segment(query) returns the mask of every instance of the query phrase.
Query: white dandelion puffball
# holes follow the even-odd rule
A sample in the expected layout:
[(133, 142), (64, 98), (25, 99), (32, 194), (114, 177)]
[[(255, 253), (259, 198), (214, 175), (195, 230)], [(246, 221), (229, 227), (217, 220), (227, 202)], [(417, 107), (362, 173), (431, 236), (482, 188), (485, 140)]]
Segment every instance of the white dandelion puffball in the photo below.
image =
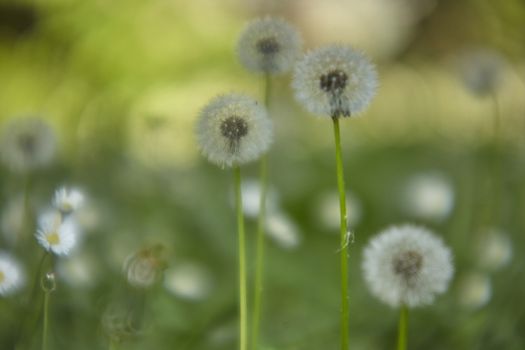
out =
[(25, 277), (22, 269), (18, 262), (8, 254), (0, 251), (0, 296), (8, 296), (14, 294), (24, 285), (25, 281)]
[(292, 84), (297, 101), (313, 114), (335, 118), (353, 116), (366, 108), (375, 94), (378, 83), (377, 73), (374, 66), (365, 55), (348, 46), (333, 45), (321, 48), (308, 53), (296, 66)]
[(300, 35), (289, 23), (284, 20), (276, 18), (266, 17), (267, 18), (257, 19), (252, 21), (246, 26), (239, 39), (237, 46), (237, 52), (240, 61), (249, 71), (276, 74), (285, 73), (291, 69), (301, 51), (302, 41)]
[(63, 218), (60, 212), (50, 211), (41, 215), (38, 220), (38, 229), (36, 234), (36, 238), (39, 244), (47, 251), (59, 256), (68, 256), (76, 246), (78, 241), (78, 226), (75, 220), (71, 217)]
[(431, 304), (437, 294), (444, 293), (447, 289), (454, 272), (451, 252), (444, 244), (440, 238), (424, 228), (410, 225), (406, 225), (387, 229), (371, 240), (365, 249), (362, 267), (365, 279), (372, 294), (380, 300), (393, 307), (404, 305), (413, 307)]
[(71, 213), (75, 211), (81, 207), (83, 203), (85, 198), (83, 193), (79, 189), (62, 187), (55, 191), (53, 201), (53, 205), (56, 209), (65, 214)]
[(43, 120), (36, 118), (28, 117), (9, 121), (2, 132), (1, 139), (0, 155), (3, 162), (12, 170), (18, 172), (27, 172), (48, 165), (52, 160), (55, 154), (56, 144), (56, 140), (54, 131), (48, 123)]
[(197, 137), (203, 154), (213, 163), (222, 167), (226, 166), (231, 167), (255, 160), (269, 149), (273, 138), (273, 130), (271, 121), (268, 117), (265, 109), (252, 98), (238, 94), (229, 94), (214, 98), (200, 113), (197, 128)]

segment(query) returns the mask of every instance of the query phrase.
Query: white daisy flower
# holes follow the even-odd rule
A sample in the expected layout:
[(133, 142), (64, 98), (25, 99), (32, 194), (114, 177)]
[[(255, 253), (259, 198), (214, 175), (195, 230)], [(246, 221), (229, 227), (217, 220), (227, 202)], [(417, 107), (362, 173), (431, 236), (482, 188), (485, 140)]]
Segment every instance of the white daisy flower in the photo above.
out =
[(269, 149), (273, 135), (272, 123), (263, 107), (250, 97), (238, 94), (229, 94), (214, 98), (200, 113), (197, 128), (197, 137), (203, 154), (213, 163), (223, 167), (229, 167), (255, 160)]
[(55, 154), (56, 144), (56, 140), (54, 131), (48, 123), (41, 119), (28, 117), (11, 120), (4, 128), (1, 138), (0, 157), (5, 164), (14, 171), (21, 172), (27, 172), (48, 165), (52, 160)]
[(266, 17), (267, 18), (252, 20), (246, 27), (242, 33), (238, 42), (237, 51), (240, 61), (247, 69), (255, 72), (259, 72), (275, 74), (284, 73), (291, 69), (301, 50), (301, 39), (299, 33), (289, 23), (284, 20), (276, 18)]
[(22, 269), (18, 262), (8, 254), (0, 251), (0, 296), (7, 296), (11, 295), (15, 293), (24, 285), (25, 281), (25, 277)]
[(292, 85), (295, 91), (295, 96), (298, 102), (304, 106), (308, 111), (315, 114), (334, 118), (354, 116), (368, 106), (375, 94), (378, 83), (375, 67), (366, 56), (352, 48), (347, 46), (334, 45), (315, 50), (307, 54), (296, 66)]
[(38, 224), (38, 229), (36, 234), (36, 238), (39, 244), (46, 250), (56, 255), (63, 256), (68, 256), (76, 246), (78, 241), (78, 227), (76, 221), (71, 217), (63, 218), (60, 212), (56, 211), (51, 211), (43, 214), (39, 217)]
[(84, 202), (85, 198), (83, 193), (79, 189), (62, 187), (55, 191), (53, 202), (54, 207), (64, 214), (68, 214), (73, 212), (80, 208)]
[(441, 239), (424, 228), (410, 225), (388, 228), (370, 241), (364, 252), (363, 270), (365, 279), (373, 295), (390, 306), (395, 307), (403, 305), (414, 307), (432, 303), (436, 295), (446, 292), (454, 271), (451, 252), (443, 243)]

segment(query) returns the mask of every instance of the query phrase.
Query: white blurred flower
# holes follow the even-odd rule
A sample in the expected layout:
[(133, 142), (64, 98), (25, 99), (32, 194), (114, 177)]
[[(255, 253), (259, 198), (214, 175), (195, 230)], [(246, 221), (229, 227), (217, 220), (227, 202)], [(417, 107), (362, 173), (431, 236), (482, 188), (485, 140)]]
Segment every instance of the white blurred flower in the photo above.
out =
[[(340, 227), (340, 218), (339, 195), (337, 191), (332, 191), (328, 192), (325, 192), (320, 195), (315, 202), (314, 213), (319, 216), (320, 222), (333, 233), (338, 233), (336, 229)], [(356, 195), (348, 191), (346, 195), (347, 221), (348, 227), (353, 227), (358, 224), (362, 216), (362, 207), (360, 202)]]
[(57, 211), (49, 211), (41, 215), (38, 219), (38, 227), (36, 235), (35, 235), (38, 242), (45, 250), (59, 256), (68, 256), (76, 246), (78, 242), (79, 235), (78, 226), (75, 220), (71, 217), (63, 218), (61, 213)]
[(495, 92), (501, 84), (503, 73), (505, 66), (505, 60), (500, 54), (487, 48), (477, 48), (479, 49), (466, 50), (457, 57), (457, 66), (461, 78), (466, 88), (478, 96), (484, 96)]
[(477, 309), (482, 307), (490, 301), (492, 294), (492, 287), (490, 279), (487, 275), (474, 272), (462, 277), (458, 283), (458, 302), (464, 307), (471, 309)]
[(272, 121), (268, 118), (265, 108), (252, 98), (238, 94), (229, 94), (214, 98), (200, 113), (196, 131), (202, 153), (207, 157), (209, 161), (222, 167), (229, 167), (249, 162), (255, 160), (267, 151), (272, 143), (273, 135)]
[(24, 220), (24, 200), (23, 196), (17, 196), (7, 201), (6, 202), (6, 207), (3, 208), (1, 216), (0, 223), (1, 230), (7, 242), (12, 245), (16, 243), (21, 237), (19, 237), (23, 234)]
[(292, 249), (297, 248), (300, 244), (302, 239), (296, 224), (286, 215), (280, 212), (267, 213), (265, 232), (276, 244), (285, 249)]
[(364, 258), (362, 266), (365, 279), (372, 294), (385, 303), (393, 307), (404, 305), (413, 307), (431, 304), (437, 294), (441, 294), (446, 291), (454, 271), (451, 252), (443, 243), (440, 238), (424, 228), (410, 225), (387, 228), (371, 240), (364, 251)]
[(477, 252), (479, 265), (484, 269), (491, 271), (497, 270), (508, 264), (512, 258), (512, 243), (508, 235), (500, 230), (495, 228), (486, 230), (479, 238)]
[(241, 34), (237, 47), (237, 51), (240, 61), (248, 70), (267, 73), (276, 74), (287, 72), (291, 69), (301, 50), (301, 39), (299, 33), (287, 22), (282, 19), (267, 17), (261, 19), (257, 19), (250, 22)]
[(75, 188), (71, 188), (61, 187), (55, 191), (53, 202), (54, 207), (61, 212), (65, 214), (68, 214), (73, 212), (80, 208), (84, 202), (85, 198), (83, 192)]
[[(244, 214), (248, 217), (255, 218), (259, 215), (261, 189), (260, 184), (257, 180), (251, 179), (247, 179), (242, 182), (241, 188), (243, 208)], [(276, 211), (278, 207), (278, 200), (276, 191), (272, 188), (267, 189), (266, 202), (266, 213), (270, 213)], [(232, 201), (234, 198), (234, 193), (232, 193)]]
[(95, 281), (96, 269), (96, 261), (91, 257), (85, 254), (76, 254), (68, 259), (61, 259), (58, 263), (57, 271), (59, 276), (67, 283), (73, 287), (85, 289), (86, 288), (92, 287)]
[(22, 288), (25, 282), (25, 276), (21, 267), (17, 261), (8, 254), (0, 251), (0, 296), (7, 296), (11, 295), (15, 293), (21, 288)]
[(48, 165), (52, 160), (55, 154), (56, 142), (55, 134), (49, 124), (42, 119), (29, 117), (10, 120), (7, 124), (2, 133), (0, 143), (0, 158), (11, 170), (19, 172), (27, 172)]
[(451, 212), (454, 206), (454, 191), (449, 181), (444, 177), (437, 174), (428, 173), (430, 174), (420, 174), (412, 177), (408, 182), (405, 188), (404, 196), (402, 198), (405, 202), (405, 210), (416, 218), (437, 221), (444, 220)]
[(309, 52), (296, 66), (292, 85), (295, 92), (296, 100), (310, 112), (317, 115), (332, 117), (347, 117), (356, 115), (367, 107), (374, 96), (377, 88), (377, 73), (374, 66), (367, 57), (360, 52), (348, 46), (331, 45)]
[(167, 270), (164, 274), (164, 286), (169, 291), (180, 298), (192, 301), (199, 301), (208, 297), (211, 291), (211, 275), (204, 267), (193, 263), (186, 262), (178, 265)]

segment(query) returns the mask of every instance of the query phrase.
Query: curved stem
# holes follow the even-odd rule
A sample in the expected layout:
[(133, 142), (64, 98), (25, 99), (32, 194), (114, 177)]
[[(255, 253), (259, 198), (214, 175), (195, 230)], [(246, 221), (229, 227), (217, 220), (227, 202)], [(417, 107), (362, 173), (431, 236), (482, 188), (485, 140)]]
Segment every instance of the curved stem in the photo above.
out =
[(407, 348), (407, 339), (408, 317), (408, 308), (404, 305), (402, 305), (400, 311), (400, 315), (398, 327), (398, 333), (397, 350), (406, 350)]
[[(265, 238), (266, 204), (268, 181), (268, 159), (267, 155), (263, 155), (260, 160), (259, 171), (260, 194), (259, 203), (259, 208), (257, 228), (256, 259), (256, 264), (253, 309), (252, 322), (252, 338), (251, 349), (256, 350), (258, 345), (258, 338), (260, 323), (261, 305), (262, 293), (263, 289)], [(265, 74), (264, 104), (268, 110), (271, 91), (271, 78), (269, 74)]]
[(244, 221), (242, 206), (241, 185), (241, 174), (239, 166), (233, 168), (234, 176), (234, 181), (236, 197), (237, 227), (238, 225), (238, 248), (239, 270), (239, 308), (240, 312), (239, 327), (239, 340), (240, 350), (247, 350), (247, 299), (246, 266), (245, 236)]
[(348, 262), (347, 247), (348, 243), (347, 232), (346, 192), (345, 191), (344, 174), (341, 147), (339, 120), (336, 116), (331, 120), (333, 120), (336, 160), (336, 168), (340, 207), (340, 252), (341, 286), (341, 316), (340, 321), (341, 343), (341, 350), (348, 350), (349, 311), (348, 288)]

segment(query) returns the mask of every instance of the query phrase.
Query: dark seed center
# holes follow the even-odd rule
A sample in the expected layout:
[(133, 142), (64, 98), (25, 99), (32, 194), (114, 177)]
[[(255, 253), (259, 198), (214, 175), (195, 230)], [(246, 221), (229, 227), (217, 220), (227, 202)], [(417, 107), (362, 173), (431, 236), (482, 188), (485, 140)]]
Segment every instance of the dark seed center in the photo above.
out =
[(244, 119), (236, 116), (232, 116), (225, 119), (222, 123), (220, 127), (222, 135), (227, 138), (232, 142), (239, 141), (242, 137), (247, 135), (248, 131), (248, 125)]
[(423, 262), (423, 258), (420, 253), (410, 250), (400, 254), (394, 259), (393, 264), (394, 272), (399, 275), (403, 276), (404, 278), (409, 279), (417, 274), (421, 268)]
[(280, 46), (276, 39), (272, 37), (267, 37), (269, 38), (264, 38), (259, 40), (256, 44), (257, 50), (264, 55), (272, 55), (278, 52), (280, 48)]
[(31, 154), (35, 151), (36, 147), (36, 139), (34, 135), (28, 134), (23, 134), (19, 136), (18, 143), (21, 150), (26, 154)]
[(337, 70), (333, 70), (326, 74), (321, 75), (320, 80), (320, 87), (324, 92), (340, 93), (346, 86), (348, 80), (348, 76), (343, 71)]

